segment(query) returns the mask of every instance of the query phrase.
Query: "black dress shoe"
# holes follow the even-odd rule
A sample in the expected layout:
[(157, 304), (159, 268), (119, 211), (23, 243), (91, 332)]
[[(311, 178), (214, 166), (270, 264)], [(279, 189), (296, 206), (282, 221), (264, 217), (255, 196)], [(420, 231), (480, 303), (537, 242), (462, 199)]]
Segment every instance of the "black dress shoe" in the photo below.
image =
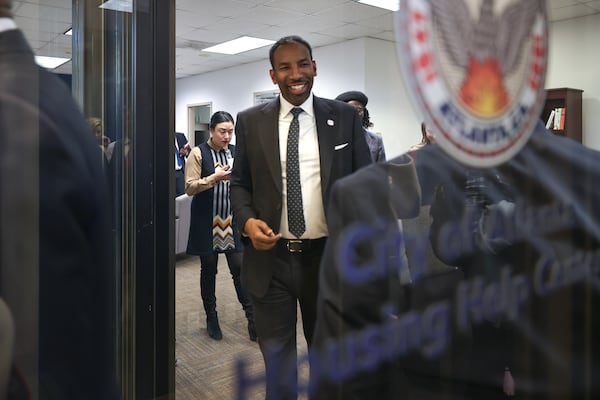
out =
[(207, 329), (209, 337), (210, 337), (215, 340), (220, 340), (224, 337), (223, 336), (221, 329), (219, 325), (218, 319), (216, 317), (212, 318), (208, 318), (207, 321)]
[(248, 331), (250, 340), (256, 342), (257, 340), (257, 336), (254, 321), (250, 320), (248, 322)]

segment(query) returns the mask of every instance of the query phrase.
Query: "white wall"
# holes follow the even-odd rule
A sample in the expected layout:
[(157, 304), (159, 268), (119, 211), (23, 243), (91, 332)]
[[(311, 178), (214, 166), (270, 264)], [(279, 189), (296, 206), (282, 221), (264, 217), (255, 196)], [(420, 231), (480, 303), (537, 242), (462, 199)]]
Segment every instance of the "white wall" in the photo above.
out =
[(411, 146), (421, 141), (422, 135), (420, 129), (421, 117), (406, 90), (403, 79), (400, 73), (400, 67), (396, 51), (395, 43), (381, 40), (367, 39), (367, 69), (365, 91), (369, 96), (369, 103), (368, 107), (374, 127), (371, 129), (381, 134), (386, 151), (386, 155), (388, 159), (403, 153)]
[(192, 104), (212, 102), (212, 112), (222, 110), (230, 112), (234, 117), (238, 111), (247, 108), (252, 104), (254, 92), (268, 90), (274, 88), (268, 73), (269, 64), (268, 60), (250, 64), (246, 64), (231, 68), (182, 79), (176, 80), (175, 125), (175, 130), (186, 134), (190, 138), (188, 130), (187, 107)]
[[(362, 90), (369, 96), (368, 108), (375, 126), (374, 130), (382, 135), (388, 158), (402, 153), (411, 145), (420, 141), (420, 124), (421, 118), (406, 91), (400, 72), (394, 43), (377, 39), (363, 38), (315, 49), (313, 55), (318, 67), (313, 90), (317, 96), (332, 98), (347, 90)], [(557, 22), (550, 25), (549, 63), (546, 87), (569, 87), (583, 89), (583, 143), (593, 148), (600, 149), (600, 136), (597, 132), (600, 125), (600, 73), (597, 72), (600, 64), (598, 45), (600, 38), (600, 15)], [(187, 105), (196, 103), (213, 102), (213, 111), (226, 110), (235, 115), (240, 111), (252, 105), (254, 92), (277, 89), (272, 83), (269, 76), (268, 48), (264, 48), (266, 60), (193, 77), (176, 80), (176, 130), (187, 134)]]
[(600, 14), (557, 22), (550, 25), (549, 36), (550, 43), (549, 50), (549, 60), (546, 84), (547, 88), (569, 87), (583, 90), (583, 143), (592, 148), (600, 150), (600, 71)]

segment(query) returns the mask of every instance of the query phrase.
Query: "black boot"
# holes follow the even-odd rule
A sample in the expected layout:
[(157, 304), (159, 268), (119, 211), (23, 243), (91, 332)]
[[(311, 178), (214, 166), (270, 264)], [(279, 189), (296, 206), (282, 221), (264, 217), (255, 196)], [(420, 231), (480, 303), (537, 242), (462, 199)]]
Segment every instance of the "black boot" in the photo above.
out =
[(227, 253), (227, 259), (234, 286), (238, 300), (242, 306), (248, 321), (248, 330), (250, 341), (257, 341), (257, 336), (253, 316), (253, 311), (251, 303), (247, 294), (243, 288), (240, 279), (240, 273), (242, 262), (242, 255), (241, 251), (236, 253)]
[(207, 329), (209, 337), (216, 340), (220, 340), (224, 337), (223, 336), (216, 313), (207, 316)]
[(250, 340), (255, 342), (257, 341), (257, 337), (254, 320), (249, 318), (248, 321), (248, 331)]

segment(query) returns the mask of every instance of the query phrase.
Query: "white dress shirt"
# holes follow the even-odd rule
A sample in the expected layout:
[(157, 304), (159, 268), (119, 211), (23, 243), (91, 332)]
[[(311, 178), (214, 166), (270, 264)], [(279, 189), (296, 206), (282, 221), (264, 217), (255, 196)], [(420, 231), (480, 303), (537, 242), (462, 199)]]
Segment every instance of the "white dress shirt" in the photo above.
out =
[[(303, 110), (298, 117), (300, 126), (299, 139), (299, 154), (300, 176), (304, 214), (306, 229), (300, 239), (315, 239), (327, 236), (328, 232), (325, 217), (321, 185), (320, 162), (320, 155), (315, 116), (313, 106), (313, 97), (312, 92), (308, 99), (300, 106)], [(280, 96), (279, 133), (279, 142), (282, 177), (282, 183), (283, 203), (280, 228), (280, 232), (284, 238), (292, 239), (296, 237), (289, 232), (287, 216), (286, 164), (287, 152), (287, 138), (290, 125), (293, 117), (290, 111), (294, 106)]]

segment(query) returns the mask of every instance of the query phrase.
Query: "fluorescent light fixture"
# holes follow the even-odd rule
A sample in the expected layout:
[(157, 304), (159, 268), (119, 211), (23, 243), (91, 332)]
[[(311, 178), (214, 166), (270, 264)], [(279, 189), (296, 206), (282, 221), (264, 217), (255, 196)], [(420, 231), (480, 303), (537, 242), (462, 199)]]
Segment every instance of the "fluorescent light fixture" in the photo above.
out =
[(70, 61), (70, 58), (53, 57), (43, 56), (35, 56), (35, 61), (36, 59), (37, 64), (44, 68), (49, 69), (54, 69), (67, 62)]
[(133, 9), (133, 0), (108, 0), (99, 6), (99, 8), (102, 8), (116, 11), (132, 13)]
[(398, 11), (399, 7), (399, 0), (358, 0), (359, 3), (361, 3), (393, 11)]
[(273, 40), (269, 40), (257, 38), (246, 36), (242, 36), (242, 37), (207, 48), (203, 49), (202, 51), (218, 53), (232, 55), (251, 50), (266, 46), (275, 43)]
[(70, 28), (62, 34), (66, 35), (72, 36), (72, 28)]

